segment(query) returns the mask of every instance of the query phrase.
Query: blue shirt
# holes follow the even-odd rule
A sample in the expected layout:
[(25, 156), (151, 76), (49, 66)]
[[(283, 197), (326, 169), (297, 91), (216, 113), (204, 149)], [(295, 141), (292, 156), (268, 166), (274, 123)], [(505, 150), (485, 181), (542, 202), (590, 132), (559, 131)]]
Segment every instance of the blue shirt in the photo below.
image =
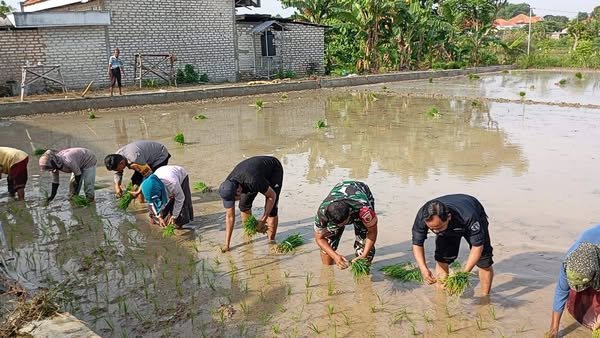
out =
[[(553, 304), (553, 310), (556, 312), (561, 312), (563, 311), (569, 295), (570, 288), (568, 284), (567, 279), (566, 272), (564, 266), (561, 266), (555, 293)], [(600, 244), (600, 224), (599, 224), (583, 232), (573, 245), (571, 247), (566, 254), (565, 257), (569, 255), (573, 251), (580, 246), (581, 243), (586, 242), (594, 244)]]
[(109, 63), (111, 67), (111, 69), (115, 69), (118, 68), (123, 67), (123, 64), (120, 58), (118, 58), (113, 55), (112, 55), (109, 60)]

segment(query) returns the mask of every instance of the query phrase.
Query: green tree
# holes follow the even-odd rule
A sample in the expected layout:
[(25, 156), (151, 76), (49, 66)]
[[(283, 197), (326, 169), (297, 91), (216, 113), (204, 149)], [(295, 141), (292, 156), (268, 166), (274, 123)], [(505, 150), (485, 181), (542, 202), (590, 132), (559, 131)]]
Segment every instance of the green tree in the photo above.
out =
[(580, 21), (587, 20), (589, 16), (590, 15), (586, 12), (579, 12), (577, 15), (577, 20)]
[(600, 6), (596, 6), (592, 11), (590, 15), (593, 18), (597, 20), (600, 20)]
[(1, 1), (0, 2), (0, 16), (1, 18), (5, 18), (7, 14), (15, 10), (10, 6), (3, 0)]
[(498, 9), (497, 18), (502, 18), (507, 20), (512, 18), (520, 14), (529, 15), (530, 5), (526, 3), (513, 4), (511, 3), (506, 3)]
[(282, 4), (287, 7), (293, 7), (297, 9), (298, 13), (294, 15), (294, 19), (319, 24), (326, 24), (332, 20), (335, 14), (341, 7), (338, 1), (326, 0), (281, 0)]

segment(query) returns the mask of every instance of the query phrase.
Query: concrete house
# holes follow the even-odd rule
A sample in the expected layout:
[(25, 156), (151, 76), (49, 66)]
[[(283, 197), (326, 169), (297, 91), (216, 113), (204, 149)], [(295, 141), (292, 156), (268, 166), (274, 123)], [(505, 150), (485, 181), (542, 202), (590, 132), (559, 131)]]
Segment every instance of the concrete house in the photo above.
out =
[[(267, 17), (253, 18), (246, 16), (236, 17), (236, 7), (249, 6), (260, 6), (260, 0), (156, 0), (150, 1), (128, 0), (26, 0), (22, 5), (22, 11), (8, 14), (9, 26), (5, 23), (0, 29), (0, 86), (11, 80), (21, 82), (21, 67), (27, 64), (60, 64), (68, 88), (83, 88), (93, 79), (95, 87), (108, 85), (107, 64), (114, 47), (120, 48), (126, 71), (124, 82), (129, 85), (133, 83), (134, 55), (138, 53), (149, 54), (175, 54), (177, 67), (182, 69), (185, 64), (192, 64), (201, 74), (206, 73), (211, 81), (237, 81), (241, 79), (266, 77), (279, 70), (289, 70), (301, 75), (316, 69), (316, 73), (323, 71), (324, 39), (325, 27), (295, 23), (290, 20), (278, 19), (262, 31), (249, 32), (256, 26), (268, 21)], [(271, 41), (279, 44), (273, 54), (263, 60), (259, 36), (264, 32)], [(273, 39), (272, 31), (285, 33), (285, 39)], [(275, 72), (270, 73), (266, 66), (268, 59)], [(254, 49), (250, 47), (253, 38), (257, 39)], [(250, 57), (254, 52), (257, 57)]]

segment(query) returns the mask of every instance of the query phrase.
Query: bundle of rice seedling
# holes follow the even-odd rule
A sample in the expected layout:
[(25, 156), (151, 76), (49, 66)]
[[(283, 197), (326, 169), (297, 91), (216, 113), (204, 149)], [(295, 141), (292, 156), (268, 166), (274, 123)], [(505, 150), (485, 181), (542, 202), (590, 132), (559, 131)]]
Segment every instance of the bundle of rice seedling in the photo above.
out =
[(173, 224), (168, 224), (163, 230), (162, 236), (164, 237), (162, 238), (168, 238), (174, 235), (175, 233), (175, 228)]
[(600, 338), (600, 329), (597, 329), (593, 331), (592, 334), (592, 338)]
[(318, 120), (317, 120), (315, 124), (315, 128), (319, 129), (326, 128), (327, 126), (326, 122), (324, 121), (326, 120), (320, 119)]
[(357, 280), (369, 274), (370, 272), (370, 265), (366, 259), (362, 258), (360, 258), (351, 263), (351, 271), (355, 280)]
[(253, 215), (250, 215), (244, 223), (243, 226), (244, 231), (248, 237), (252, 238), (257, 233), (258, 221)]
[(276, 251), (280, 253), (288, 253), (292, 251), (297, 247), (302, 245), (304, 242), (302, 236), (299, 234), (296, 234), (289, 236), (282, 242), (276, 245)]
[(397, 264), (385, 266), (380, 269), (386, 276), (406, 282), (422, 282), (423, 280), (422, 275), (419, 268), (413, 264), (409, 262), (405, 262)]
[(183, 133), (177, 133), (174, 137), (174, 141), (179, 144), (182, 145), (186, 144), (185, 143), (185, 138)]
[(577, 72), (576, 71), (575, 76), (577, 79), (582, 79), (583, 76), (581, 72)]
[(123, 194), (118, 200), (117, 204), (117, 208), (121, 210), (126, 210), (134, 199), (133, 194), (132, 196), (131, 192), (134, 188), (132, 184), (130, 183), (127, 187), (125, 192)]
[(193, 118), (193, 119), (198, 120), (208, 119), (207, 118), (205, 115), (198, 113), (200, 114), (195, 115)]
[(204, 182), (200, 181), (198, 182), (196, 182), (193, 187), (194, 189), (195, 190), (201, 192), (199, 193), (204, 193), (212, 191), (211, 190)]
[(38, 148), (34, 150), (34, 155), (36, 156), (40, 156), (44, 154), (47, 150), (46, 149)]
[(471, 273), (462, 271), (458, 271), (452, 273), (447, 277), (441, 281), (448, 295), (453, 296), (461, 296), (471, 284), (470, 279)]
[(76, 195), (71, 198), (71, 199), (74, 205), (78, 206), (79, 207), (87, 207), (89, 204), (89, 202), (86, 197), (80, 195)]

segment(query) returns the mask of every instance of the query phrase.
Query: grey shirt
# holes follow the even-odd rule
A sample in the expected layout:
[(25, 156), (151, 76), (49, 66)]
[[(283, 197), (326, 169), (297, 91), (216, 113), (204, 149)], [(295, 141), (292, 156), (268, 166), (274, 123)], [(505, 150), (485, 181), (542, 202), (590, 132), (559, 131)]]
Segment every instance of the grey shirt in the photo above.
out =
[[(62, 160), (63, 164), (59, 171), (67, 173), (71, 173), (76, 176), (80, 176), (82, 174), (82, 170), (85, 169), (96, 166), (97, 162), (95, 155), (91, 150), (84, 148), (69, 148), (61, 151), (56, 154)], [(59, 183), (59, 174), (58, 170), (53, 170), (53, 183)]]
[[(152, 141), (140, 140), (128, 144), (116, 151), (116, 153), (124, 157), (127, 161), (128, 168), (131, 164), (148, 165), (150, 168), (154, 168), (165, 161), (169, 155), (167, 148), (160, 143)], [(123, 172), (116, 172), (114, 176), (115, 182), (120, 184), (122, 181)]]

